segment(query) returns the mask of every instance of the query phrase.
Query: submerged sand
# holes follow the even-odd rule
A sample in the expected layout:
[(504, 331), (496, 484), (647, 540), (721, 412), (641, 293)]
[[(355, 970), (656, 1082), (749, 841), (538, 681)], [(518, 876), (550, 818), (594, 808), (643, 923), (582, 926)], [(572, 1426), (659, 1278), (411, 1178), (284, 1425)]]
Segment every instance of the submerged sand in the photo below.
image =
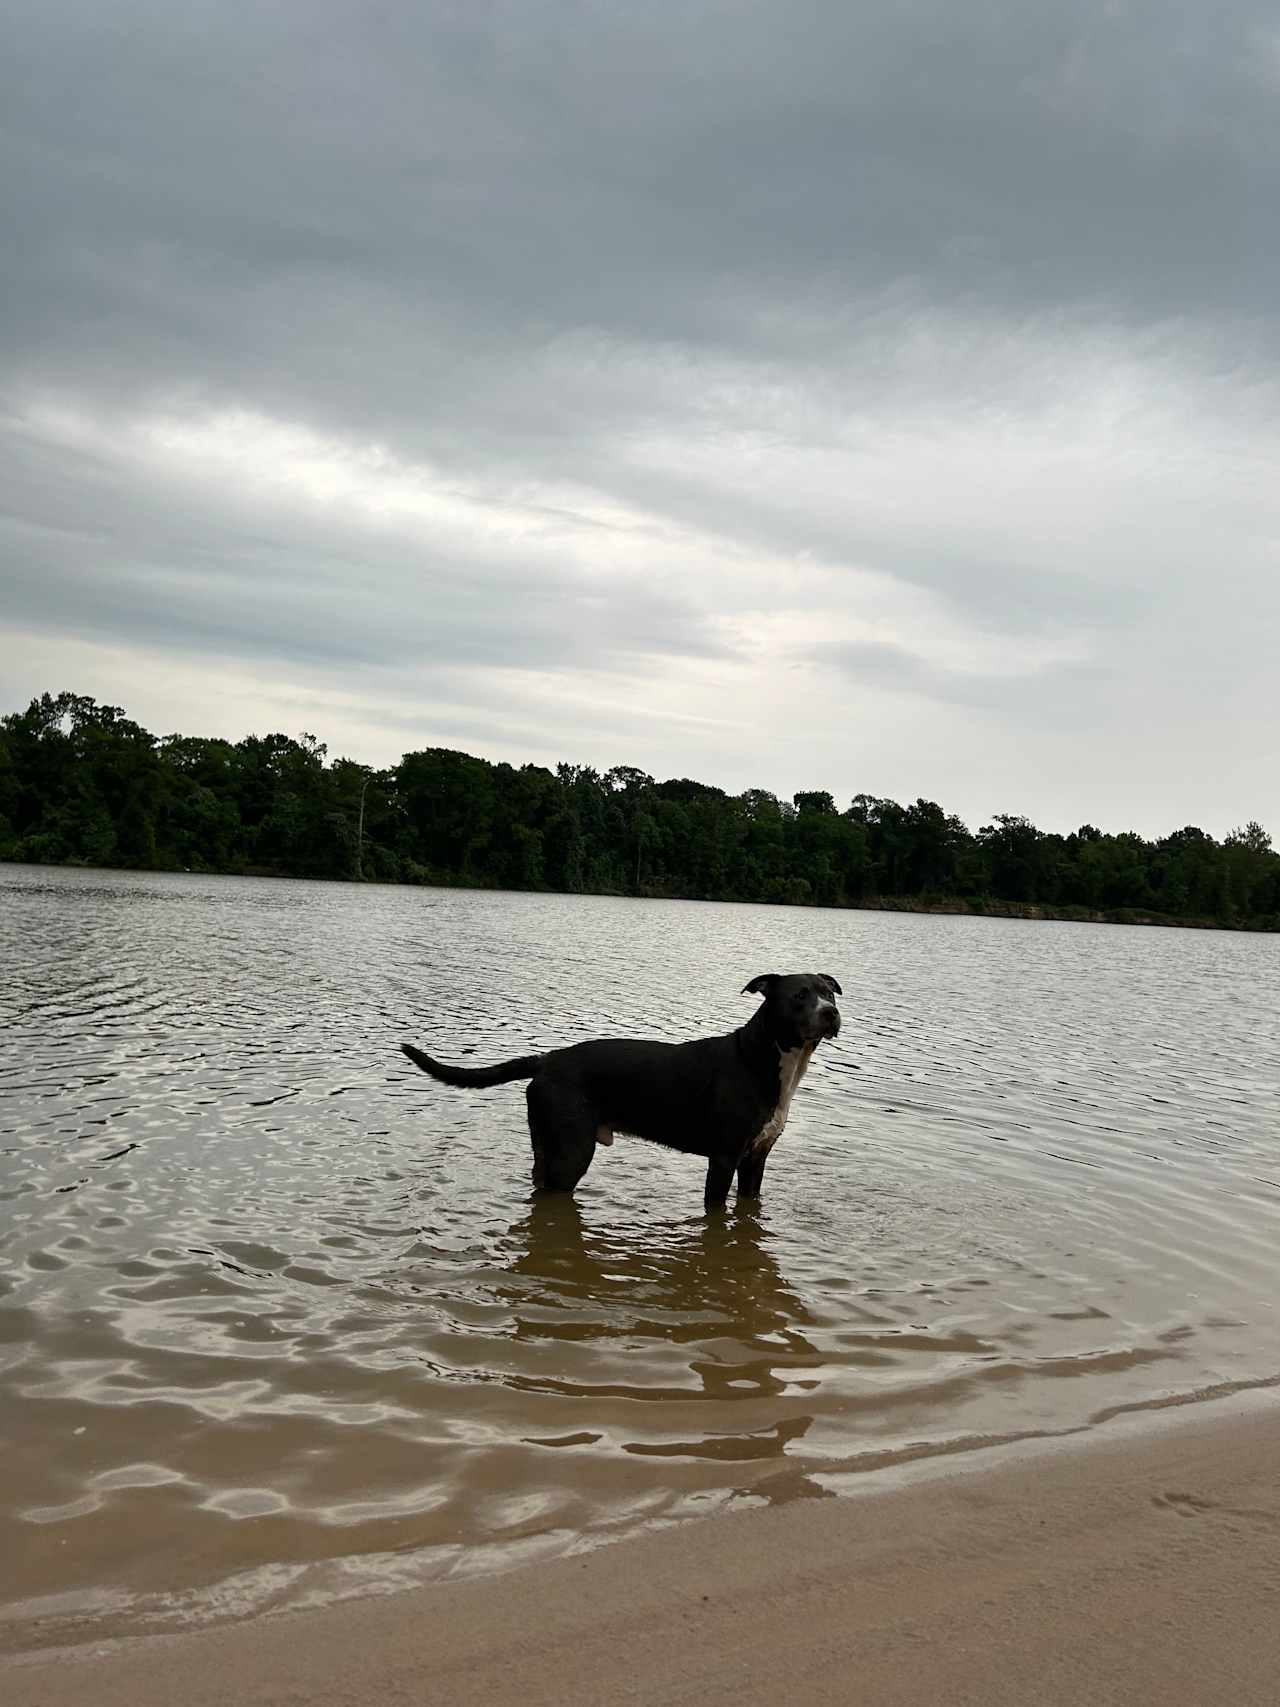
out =
[(1122, 1703), (1268, 1704), (1280, 1699), (1280, 1403), (1256, 1395), (1106, 1427), (1081, 1449), (1006, 1457), (990, 1469), (924, 1476), (904, 1487), (697, 1522), (488, 1580), (437, 1585), (390, 1598), (273, 1615), (199, 1632), (76, 1649), (23, 1656), (40, 1632), (10, 1625), (0, 1690), (7, 1707), (181, 1707), (445, 1703), (458, 1707), (532, 1707), (569, 1702), (714, 1703), (972, 1703), (976, 1707)]

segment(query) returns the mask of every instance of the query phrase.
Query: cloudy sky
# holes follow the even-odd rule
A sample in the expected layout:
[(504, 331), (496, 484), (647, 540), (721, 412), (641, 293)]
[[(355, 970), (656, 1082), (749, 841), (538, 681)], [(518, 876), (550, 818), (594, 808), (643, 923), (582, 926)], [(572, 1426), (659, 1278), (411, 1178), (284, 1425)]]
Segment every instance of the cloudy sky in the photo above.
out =
[(1226, 829), (1254, 815), (1278, 834), (1280, 32), (1271, 6), (1177, 1), (719, 0), (645, 7), (630, 0), (283, 0), (242, 6), (193, 0), (8, 0), (0, 76), (0, 178), (5, 234), (0, 312), (0, 709), (64, 686), (121, 704), (156, 732), (314, 731), (336, 752), (377, 763), (434, 743), (515, 761), (621, 763), (722, 784), (932, 797), (976, 824), (1010, 810), (1052, 828)]

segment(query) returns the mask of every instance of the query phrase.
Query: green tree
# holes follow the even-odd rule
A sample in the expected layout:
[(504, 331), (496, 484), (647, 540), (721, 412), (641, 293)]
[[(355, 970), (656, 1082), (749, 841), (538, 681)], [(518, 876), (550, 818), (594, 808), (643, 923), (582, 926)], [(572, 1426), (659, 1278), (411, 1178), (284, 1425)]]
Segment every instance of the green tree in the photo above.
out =
[(42, 695), (0, 721), (0, 858), (396, 880), (842, 905), (881, 897), (904, 900), (960, 896), (1280, 928), (1280, 861), (1264, 828), (1253, 819), (1219, 843), (1192, 825), (1153, 843), (1130, 832), (1106, 834), (1088, 823), (1067, 837), (1042, 832), (1025, 817), (1001, 814), (974, 834), (936, 803), (919, 798), (910, 806), (861, 792), (842, 813), (826, 790), (802, 790), (789, 803), (760, 788), (736, 796), (686, 776), (659, 781), (637, 767), (511, 766), (442, 747), (413, 751), (384, 772), (328, 752), (314, 735), (252, 735), (238, 742), (175, 733), (157, 740), (117, 708), (67, 691)]

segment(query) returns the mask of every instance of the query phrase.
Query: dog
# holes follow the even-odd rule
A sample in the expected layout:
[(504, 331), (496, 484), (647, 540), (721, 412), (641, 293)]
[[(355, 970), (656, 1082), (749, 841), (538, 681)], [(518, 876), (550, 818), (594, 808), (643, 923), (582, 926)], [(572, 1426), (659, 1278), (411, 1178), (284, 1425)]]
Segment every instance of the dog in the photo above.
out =
[(741, 992), (764, 997), (749, 1022), (729, 1034), (677, 1044), (643, 1040), (594, 1040), (477, 1069), (443, 1064), (408, 1043), (400, 1045), (406, 1057), (435, 1080), (454, 1087), (485, 1088), (525, 1079), (535, 1190), (573, 1192), (589, 1167), (599, 1144), (609, 1145), (619, 1131), (708, 1159), (703, 1204), (707, 1211), (723, 1207), (736, 1171), (739, 1196), (758, 1197), (768, 1156), (786, 1124), (791, 1101), (819, 1043), (839, 1035), (840, 1015), (834, 998), (843, 993), (834, 976), (819, 973), (771, 974), (754, 977)]

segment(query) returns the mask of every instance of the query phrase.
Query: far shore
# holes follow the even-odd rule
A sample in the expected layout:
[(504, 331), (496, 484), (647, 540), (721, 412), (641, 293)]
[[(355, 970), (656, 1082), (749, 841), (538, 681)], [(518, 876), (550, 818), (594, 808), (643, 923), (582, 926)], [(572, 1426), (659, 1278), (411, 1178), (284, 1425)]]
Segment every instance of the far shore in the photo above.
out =
[(539, 1707), (626, 1702), (636, 1707), (844, 1707), (853, 1701), (873, 1707), (1068, 1707), (1157, 1702), (1169, 1707), (1274, 1707), (1280, 1670), (1280, 1401), (1257, 1392), (1103, 1424), (1082, 1445), (992, 1455), (991, 1468), (928, 1475), (859, 1495), (710, 1518), (498, 1576), (296, 1611), (170, 1636), (117, 1641), (105, 1625), (87, 1647), (26, 1653), (21, 1625), (0, 1625), (0, 1694), (10, 1707), (214, 1707), (233, 1699), (247, 1707), (428, 1707)]
[(835, 906), (783, 899), (765, 900), (682, 895), (657, 891), (512, 889), (440, 878), (424, 883), (387, 882), (369, 877), (319, 877), (254, 867), (228, 871), (200, 868), (102, 866), (73, 861), (45, 864), (0, 859), (0, 863), (35, 870), (115, 872), (127, 876), (166, 875), (244, 878), (349, 885), (363, 888), (446, 889), (467, 892), (579, 896), (627, 900), (668, 900), (734, 906), (786, 906), (802, 910), (899, 913), (1185, 929), (1268, 935), (1280, 933), (1280, 925), (1235, 924), (1201, 917), (1171, 915), (1135, 908), (1099, 909), (972, 897), (933, 895), (909, 896), (868, 896)]

